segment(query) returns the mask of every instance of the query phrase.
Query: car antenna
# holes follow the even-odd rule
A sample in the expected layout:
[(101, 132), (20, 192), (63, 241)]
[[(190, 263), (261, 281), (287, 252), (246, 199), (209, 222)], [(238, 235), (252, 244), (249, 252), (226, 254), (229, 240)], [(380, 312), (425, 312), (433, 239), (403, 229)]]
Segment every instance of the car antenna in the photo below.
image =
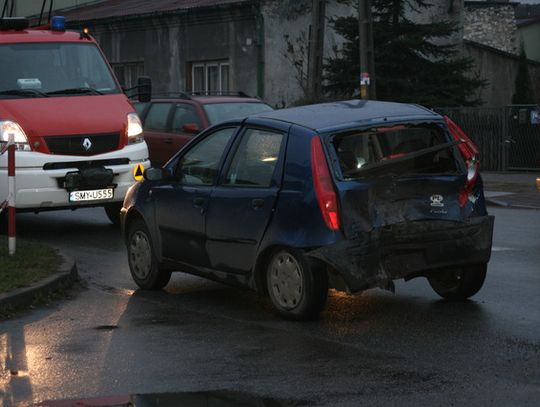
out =
[(14, 0), (5, 0), (4, 3), (4, 4), (1, 17), (2, 18), (6, 17), (6, 13), (8, 17), (13, 17), (14, 8), (15, 2)]
[[(47, 2), (47, 0), (43, 0), (41, 10), (39, 19), (38, 26), (41, 26), (44, 12)], [(52, 12), (54, 0), (50, 0), (48, 16), (48, 19), (49, 23), (52, 15)]]

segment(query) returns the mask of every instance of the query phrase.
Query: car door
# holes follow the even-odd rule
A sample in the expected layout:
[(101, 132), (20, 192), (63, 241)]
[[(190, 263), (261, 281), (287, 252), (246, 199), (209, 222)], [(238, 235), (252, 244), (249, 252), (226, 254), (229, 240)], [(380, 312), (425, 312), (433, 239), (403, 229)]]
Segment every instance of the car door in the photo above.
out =
[(163, 141), (168, 152), (168, 156), (166, 161), (171, 157), (186, 144), (193, 139), (193, 137), (205, 128), (205, 127), (195, 107), (188, 103), (176, 103), (173, 107), (171, 130), (169, 137), (164, 139)]
[(254, 263), (258, 248), (273, 212), (280, 187), (283, 162), (288, 125), (283, 124), (281, 128), (246, 127), (235, 144), (234, 151), (223, 172), (220, 183), (212, 192), (207, 215), (206, 233), (207, 237), (206, 248), (211, 267), (217, 270), (235, 273), (249, 273)]
[(167, 140), (171, 138), (171, 134), (169, 128), (169, 122), (173, 106), (173, 102), (154, 102), (149, 107), (144, 117), (144, 137), (148, 147), (150, 160), (153, 166), (160, 166), (164, 164), (171, 155), (170, 152), (169, 142)]
[(222, 161), (236, 128), (231, 126), (217, 129), (206, 135), (199, 141), (191, 146), (170, 164), (173, 173), (171, 181), (162, 183), (152, 189), (151, 196), (155, 203), (155, 217), (160, 236), (163, 257), (195, 266), (208, 267), (208, 260), (205, 251), (205, 217), (211, 192), (216, 182)]

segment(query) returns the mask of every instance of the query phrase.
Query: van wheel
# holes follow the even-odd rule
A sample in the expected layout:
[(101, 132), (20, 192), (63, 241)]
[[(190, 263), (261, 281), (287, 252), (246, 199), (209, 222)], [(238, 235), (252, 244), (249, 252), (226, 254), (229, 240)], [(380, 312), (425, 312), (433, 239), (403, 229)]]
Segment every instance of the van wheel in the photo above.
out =
[(476, 294), (481, 288), (485, 280), (487, 269), (487, 264), (478, 264), (445, 270), (440, 272), (436, 272), (427, 278), (433, 290), (442, 297), (449, 300), (464, 300)]
[(160, 268), (154, 252), (151, 237), (145, 224), (142, 220), (135, 220), (129, 225), (127, 242), (128, 260), (131, 274), (133, 279), (140, 288), (152, 290), (160, 289), (167, 285), (171, 277), (171, 271)]
[(288, 249), (281, 249), (270, 258), (266, 272), (266, 280), (269, 296), (274, 306), (281, 315), (289, 319), (300, 320), (306, 320), (318, 317), (326, 302), (328, 291), (328, 283), (326, 271), (324, 265), (314, 259), (308, 258), (298, 250)]
[(122, 203), (120, 202), (115, 202), (113, 203), (105, 204), (104, 209), (108, 218), (112, 224), (116, 226), (120, 225), (120, 211), (122, 207)]

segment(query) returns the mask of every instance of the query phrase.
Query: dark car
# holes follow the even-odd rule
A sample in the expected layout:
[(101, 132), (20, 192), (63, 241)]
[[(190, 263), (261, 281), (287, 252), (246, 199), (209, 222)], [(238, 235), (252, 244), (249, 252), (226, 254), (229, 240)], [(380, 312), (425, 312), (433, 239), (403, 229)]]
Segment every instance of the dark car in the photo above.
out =
[(121, 214), (131, 273), (136, 283), (143, 289), (160, 289), (168, 283), (172, 271), (181, 271), (228, 283), (248, 286), (268, 295), (279, 312), (290, 319), (305, 319), (318, 315), (325, 303), (329, 286), (350, 293), (377, 287), (393, 290), (393, 280), (426, 277), (434, 290), (446, 299), (465, 299), (475, 294), (482, 286), (491, 252), (493, 218), (487, 214), (474, 146), (470, 141), (449, 128), (448, 120), (421, 106), (384, 102), (354, 100), (279, 110), (223, 123), (207, 130), (180, 152), (164, 168), (146, 170), (144, 181), (132, 187), (125, 200)]
[(148, 146), (150, 159), (153, 166), (161, 166), (181, 148), (197, 134), (208, 127), (223, 121), (237, 117), (242, 117), (261, 112), (272, 110), (270, 106), (255, 98), (249, 97), (240, 92), (237, 96), (203, 95), (181, 93), (167, 98), (156, 98), (147, 103), (136, 103), (135, 106), (143, 124), (145, 139)]

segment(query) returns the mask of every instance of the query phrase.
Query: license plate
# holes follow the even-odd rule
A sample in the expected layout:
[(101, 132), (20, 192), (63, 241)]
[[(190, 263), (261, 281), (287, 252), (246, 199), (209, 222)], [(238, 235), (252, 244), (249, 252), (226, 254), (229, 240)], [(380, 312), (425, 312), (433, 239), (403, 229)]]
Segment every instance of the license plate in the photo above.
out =
[(113, 198), (113, 188), (104, 188), (106, 189), (86, 190), (71, 191), (69, 194), (69, 201), (72, 202), (96, 201), (103, 200), (108, 200)]

